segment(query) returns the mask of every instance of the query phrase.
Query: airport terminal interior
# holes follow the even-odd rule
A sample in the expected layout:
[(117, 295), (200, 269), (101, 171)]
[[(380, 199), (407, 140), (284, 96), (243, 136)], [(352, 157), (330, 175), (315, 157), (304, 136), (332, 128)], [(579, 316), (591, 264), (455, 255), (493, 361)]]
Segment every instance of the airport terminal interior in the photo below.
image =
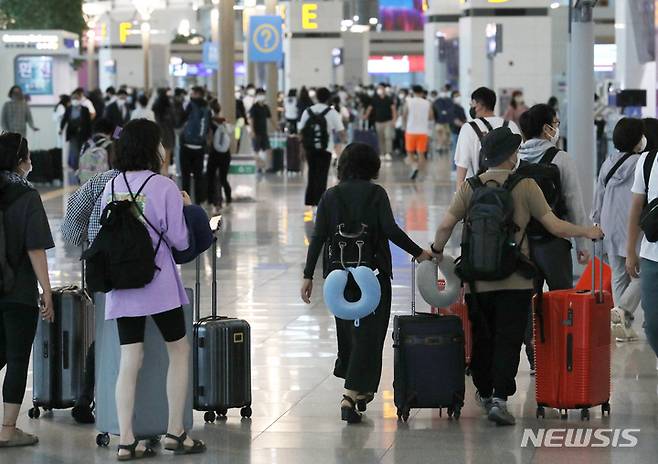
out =
[[(658, 252), (650, 238), (658, 185), (650, 174), (658, 149), (657, 88), (658, 0), (22, 0), (0, 0), (0, 106), (0, 288), (0, 380), (4, 409), (0, 441), (0, 464), (111, 463), (129, 458), (195, 464), (430, 464), (657, 463), (658, 457), (658, 285), (647, 278), (658, 270)], [(94, 257), (81, 261), (84, 237), (92, 248), (135, 249), (113, 237), (111, 221), (97, 223), (116, 179), (129, 216), (156, 249), (149, 262), (154, 276), (136, 288), (111, 286), (99, 292)], [(188, 319), (198, 303), (200, 319), (187, 326), (182, 362), (156, 318), (167, 310), (126, 309), (132, 301), (168, 301), (179, 282), (188, 290), (189, 304), (176, 300)], [(502, 213), (491, 213), (485, 234), (476, 234), (474, 183), (479, 167), (499, 181), (482, 185), (513, 203), (512, 232), (495, 242)], [(546, 282), (542, 290), (517, 269), (500, 276), (506, 254), (493, 258), (491, 247), (519, 256), (568, 280), (566, 286)], [(350, 246), (358, 247), (357, 269), (365, 269), (377, 288), (374, 306), (362, 309), (371, 292), (342, 257)], [(496, 277), (464, 278), (451, 264), (459, 257), (471, 266), (492, 258)], [(146, 324), (146, 343), (124, 343), (127, 323), (151, 315), (159, 325)], [(303, 301), (310, 284), (306, 255), (312, 255), (314, 236), (328, 249), (315, 266), (310, 304)], [(194, 255), (181, 265), (170, 243), (175, 221)], [(183, 396), (165, 372), (176, 357), (189, 374)], [(29, 211), (14, 212), (20, 199), (5, 200), (9, 186), (35, 192)], [(126, 381), (135, 346), (146, 346), (141, 375)], [(16, 258), (24, 268), (14, 286), (32, 286), (20, 295), (7, 285), (6, 265), (15, 268)], [(176, 454), (169, 449), (173, 429), (204, 443), (197, 454), (183, 437)], [(167, 396), (185, 399), (183, 430), (172, 416)], [(155, 181), (130, 201), (138, 186), (135, 171), (157, 171)], [(37, 330), (15, 320), (17, 311), (40, 311)], [(53, 292), (45, 290), (34, 249), (46, 249), (44, 262)], [(545, 241), (530, 237), (530, 216), (545, 225)], [(364, 180), (380, 185), (379, 194), (355, 195)], [(380, 372), (374, 392), (351, 387)], [(508, 175), (525, 177), (511, 194), (501, 187)], [(118, 449), (127, 436), (144, 441), (135, 450)], [(386, 196), (395, 222), (412, 240), (403, 239), (389, 223)], [(555, 174), (558, 199), (552, 203), (545, 187)], [(137, 389), (133, 413), (119, 406), (130, 394)], [(362, 257), (376, 238), (378, 250), (364, 266)], [(357, 235), (334, 226), (366, 223)], [(549, 153), (544, 172), (527, 168)], [(38, 283), (40, 292), (53, 295), (27, 304)], [(330, 261), (335, 239), (340, 243), (340, 260)], [(35, 228), (51, 229), (52, 245)], [(561, 243), (561, 249), (540, 248), (548, 241)], [(334, 273), (345, 278), (336, 295)], [(456, 404), (439, 399), (448, 388)], [(55, 305), (53, 323), (41, 318)], [(334, 271), (323, 279), (323, 259)], [(91, 418), (85, 421), (71, 412), (81, 409)], [(28, 368), (23, 392), (21, 359)], [(639, 255), (641, 270), (627, 264)], [(99, 312), (86, 303), (90, 292)], [(118, 272), (107, 264), (105, 278)], [(89, 278), (82, 283), (83, 261)]]

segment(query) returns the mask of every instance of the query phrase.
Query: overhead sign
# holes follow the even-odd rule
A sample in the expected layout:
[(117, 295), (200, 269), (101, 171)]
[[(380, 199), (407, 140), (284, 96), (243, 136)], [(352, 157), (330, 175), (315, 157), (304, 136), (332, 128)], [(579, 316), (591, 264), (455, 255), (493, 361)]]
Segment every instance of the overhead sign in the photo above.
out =
[(25, 94), (36, 95), (53, 95), (53, 60), (52, 56), (18, 56), (15, 60), (15, 73), (14, 77), (16, 85), (20, 87)]
[(305, 30), (314, 30), (318, 29), (318, 25), (317, 21), (318, 15), (318, 5), (315, 3), (306, 3), (302, 5), (302, 28)]
[(286, 32), (297, 33), (340, 33), (341, 22), (344, 18), (343, 13), (344, 2), (335, 0), (327, 0), (325, 1), (305, 2), (297, 1), (289, 3), (286, 13)]
[(248, 53), (249, 61), (256, 62), (280, 62), (283, 56), (282, 37), (282, 18), (279, 16), (253, 16), (250, 18), (249, 35), (249, 48)]
[(203, 63), (207, 68), (217, 70), (219, 67), (218, 59), (219, 53), (219, 46), (218, 42), (203, 42)]

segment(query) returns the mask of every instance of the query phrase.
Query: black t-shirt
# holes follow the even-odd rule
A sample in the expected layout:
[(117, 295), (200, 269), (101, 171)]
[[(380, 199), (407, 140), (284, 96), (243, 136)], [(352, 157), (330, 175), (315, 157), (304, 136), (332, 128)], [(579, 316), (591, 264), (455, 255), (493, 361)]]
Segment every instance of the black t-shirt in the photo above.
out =
[(267, 135), (267, 121), (271, 116), (270, 110), (268, 106), (264, 104), (256, 103), (249, 109), (249, 116), (253, 121), (253, 125), (252, 129), (256, 135)]
[(373, 108), (374, 118), (375, 122), (387, 122), (391, 121), (393, 117), (392, 108), (394, 104), (393, 99), (388, 96), (381, 97), (377, 95), (371, 100), (371, 105)]
[[(0, 303), (18, 303), (38, 308), (39, 293), (36, 276), (32, 267), (27, 251), (54, 248), (54, 244), (45, 210), (39, 194), (36, 190), (30, 190), (21, 195), (6, 208), (4, 214), (4, 224), (6, 236), (9, 263), (15, 275), (15, 284), (13, 290), (7, 294), (0, 296)], [(15, 185), (9, 185), (8, 189), (19, 188)]]

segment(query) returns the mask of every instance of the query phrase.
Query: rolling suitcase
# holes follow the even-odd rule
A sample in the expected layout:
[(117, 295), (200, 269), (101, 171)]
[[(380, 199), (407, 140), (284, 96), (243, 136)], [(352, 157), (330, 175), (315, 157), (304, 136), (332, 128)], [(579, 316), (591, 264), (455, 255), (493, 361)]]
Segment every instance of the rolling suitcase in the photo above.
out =
[[(470, 367), (472, 348), (472, 333), (471, 322), (469, 317), (468, 308), (465, 299), (465, 288), (463, 285), (458, 298), (458, 300), (453, 304), (446, 308), (438, 308), (432, 307), (430, 311), (434, 314), (447, 315), (458, 315), (461, 321), (464, 333), (466, 375), (470, 375)], [(439, 281), (439, 286), (445, 286), (445, 281)]]
[(464, 334), (461, 320), (457, 315), (421, 314), (415, 312), (415, 264), (412, 270), (412, 316), (395, 316), (393, 334), (394, 346), (394, 402), (397, 409), (398, 420), (408, 421), (411, 408), (439, 408), (441, 413), (443, 408), (447, 408), (448, 416), (459, 418), (464, 401), (465, 387)]
[(301, 147), (300, 138), (296, 135), (289, 135), (286, 140), (286, 171), (291, 172), (297, 173), (301, 171)]
[[(144, 351), (144, 361), (137, 380), (133, 421), (133, 431), (138, 440), (150, 439), (154, 446), (166, 432), (168, 427), (168, 412), (166, 388), (167, 367), (169, 362), (165, 342), (152, 318), (147, 316), (145, 328)], [(96, 438), (96, 445), (103, 447), (110, 445), (110, 435), (119, 435), (119, 428), (116, 405), (115, 392), (121, 354), (116, 320), (105, 320), (105, 293), (96, 293), (94, 297), (96, 309), (96, 428), (99, 432)], [(184, 419), (184, 428), (189, 431), (193, 425), (192, 400), (192, 376), (190, 374)], [(184, 306), (187, 336), (191, 338), (193, 309), (191, 304)], [(189, 301), (193, 301), (192, 289), (186, 289)], [(192, 368), (192, 356), (190, 352), (190, 368)]]
[(284, 150), (281, 148), (274, 148), (272, 151), (272, 164), (268, 171), (272, 173), (276, 173), (280, 172), (284, 170)]
[(215, 238), (211, 247), (212, 257), (212, 312), (210, 317), (200, 318), (200, 258), (196, 262), (196, 270), (195, 307), (196, 321), (194, 325), (193, 354), (194, 358), (194, 410), (205, 412), (204, 418), (206, 422), (214, 422), (217, 416), (225, 417), (229, 409), (240, 408), (241, 418), (251, 418), (251, 373), (250, 326), (246, 320), (217, 316), (217, 239)]
[(366, 124), (360, 124), (361, 127), (353, 131), (353, 142), (363, 143), (372, 146), (379, 154), (379, 140), (377, 134), (375, 130), (368, 129)]
[(613, 306), (611, 293), (603, 290), (603, 270), (599, 274), (599, 292), (595, 290), (595, 279), (592, 275), (592, 290), (559, 290), (537, 295), (534, 300), (533, 326), (535, 337), (536, 391), (537, 409), (537, 417), (545, 417), (545, 407), (558, 408), (562, 413), (562, 418), (566, 420), (568, 409), (581, 409), (581, 420), (589, 419), (589, 408), (601, 405), (603, 415), (611, 413), (609, 404), (611, 381), (611, 340), (610, 311)]
[[(46, 410), (72, 408), (83, 391), (87, 352), (94, 339), (94, 315), (93, 304), (85, 288), (83, 276), (81, 288), (74, 286), (53, 288), (54, 321), (50, 323), (39, 319), (33, 347), (33, 407), (27, 412), (30, 418), (40, 418), (40, 407)], [(82, 273), (84, 277), (84, 263)]]

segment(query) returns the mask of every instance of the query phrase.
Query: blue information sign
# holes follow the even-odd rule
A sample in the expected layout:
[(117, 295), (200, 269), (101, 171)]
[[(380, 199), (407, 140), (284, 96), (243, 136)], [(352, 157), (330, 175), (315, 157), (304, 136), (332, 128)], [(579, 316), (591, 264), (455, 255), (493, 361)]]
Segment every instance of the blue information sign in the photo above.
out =
[(203, 42), (203, 63), (207, 68), (216, 70), (219, 68), (218, 57), (219, 53), (218, 50), (219, 46), (218, 42)]
[(280, 62), (283, 56), (282, 37), (282, 18), (279, 16), (251, 16), (249, 27), (249, 44), (248, 57), (251, 62)]

